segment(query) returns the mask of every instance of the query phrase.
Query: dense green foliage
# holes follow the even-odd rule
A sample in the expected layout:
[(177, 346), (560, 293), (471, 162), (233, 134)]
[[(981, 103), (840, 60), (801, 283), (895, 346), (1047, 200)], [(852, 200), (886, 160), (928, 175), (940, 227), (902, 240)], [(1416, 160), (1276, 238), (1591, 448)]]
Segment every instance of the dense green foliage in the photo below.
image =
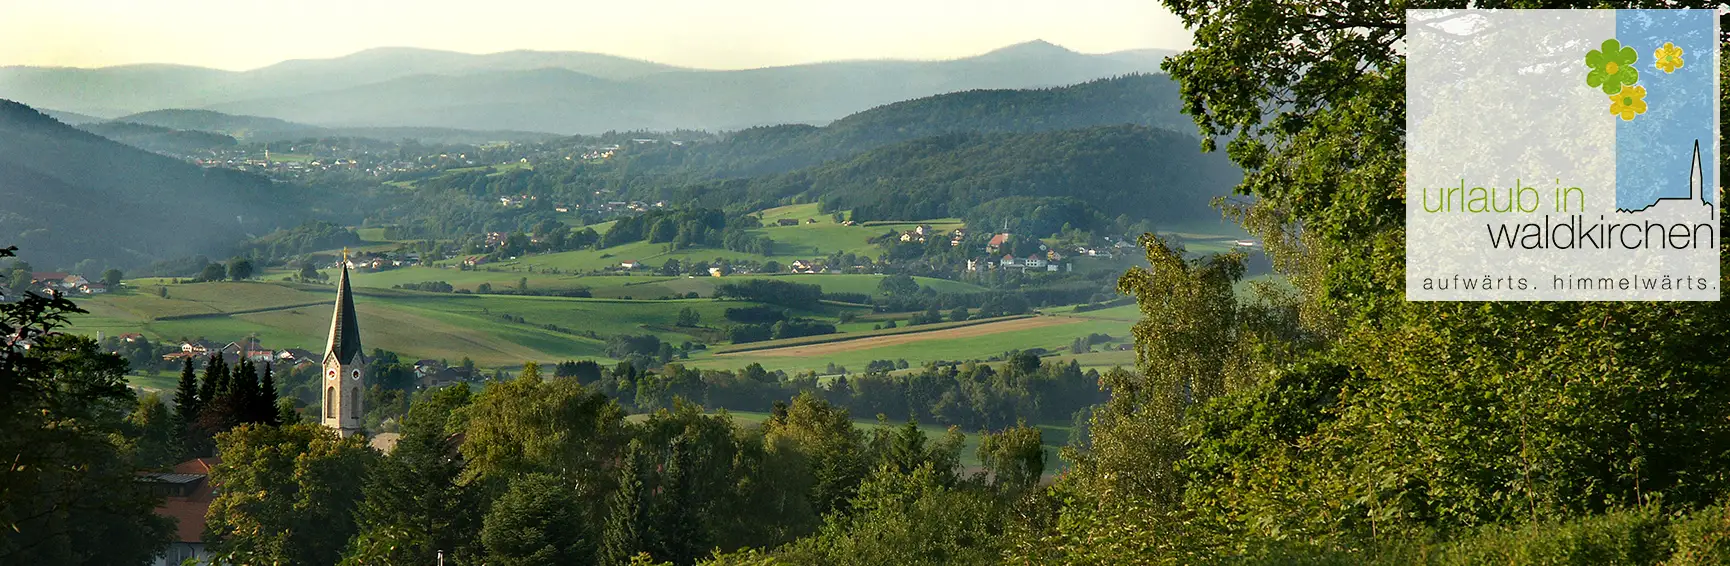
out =
[(331, 250), (361, 244), (361, 239), (353, 230), (328, 222), (312, 221), (290, 228), (283, 229), (243, 243), (240, 248), (244, 254), (266, 261), (300, 256), (318, 251)]
[(1205, 213), (1207, 201), (1237, 181), (1236, 170), (1222, 158), (1194, 155), (1195, 138), (1166, 130), (1127, 125), (1028, 133), (954, 133), (901, 142), (848, 158), (783, 174), (658, 189), (647, 195), (658, 200), (710, 203), (776, 203), (784, 200), (822, 202), (825, 211), (851, 210), (850, 220), (917, 220), (969, 215), (974, 208), (1006, 197), (1030, 197), (1050, 206), (1074, 206), (1079, 201), (1090, 214), (1063, 220), (1090, 225), (1104, 211), (1134, 212), (1157, 220), (1187, 219)]
[(714, 293), (717, 298), (733, 298), (807, 310), (815, 309), (822, 299), (822, 286), (765, 279), (748, 279), (740, 282), (729, 282), (718, 285)]
[[(157, 501), (135, 475), (137, 471), (157, 466), (173, 455), (172, 422), (156, 397), (137, 400), (125, 385), (126, 362), (117, 356), (101, 353), (93, 340), (55, 332), (78, 308), (65, 299), (31, 294), (15, 296), (0, 291), (0, 352), (0, 431), (0, 452), (10, 464), (0, 470), (0, 562), (23, 564), (95, 563), (142, 564), (168, 546), (173, 524), (151, 513)], [(0, 257), (12, 257), (14, 248), (0, 248)]]

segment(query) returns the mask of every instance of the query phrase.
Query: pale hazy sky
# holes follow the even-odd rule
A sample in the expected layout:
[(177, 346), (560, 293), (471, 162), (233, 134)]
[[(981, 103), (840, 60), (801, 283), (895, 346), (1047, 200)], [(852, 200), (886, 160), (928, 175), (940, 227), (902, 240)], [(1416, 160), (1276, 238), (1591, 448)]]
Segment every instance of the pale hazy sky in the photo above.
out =
[(0, 0), (0, 64), (92, 67), (136, 63), (175, 63), (235, 70), (253, 69), (288, 59), (335, 57), (374, 47), (407, 46), (483, 54), (518, 49), (600, 52), (692, 67), (724, 69), (758, 67), (827, 60), (875, 58), (946, 59), (977, 54), (1013, 43), (1041, 39), (1078, 51), (1092, 53), (1151, 47), (1187, 49), (1192, 36), (1155, 0), (878, 0), (845, 2), (826, 0), (655, 0), (556, 1), (490, 0), (458, 2), (379, 0)]

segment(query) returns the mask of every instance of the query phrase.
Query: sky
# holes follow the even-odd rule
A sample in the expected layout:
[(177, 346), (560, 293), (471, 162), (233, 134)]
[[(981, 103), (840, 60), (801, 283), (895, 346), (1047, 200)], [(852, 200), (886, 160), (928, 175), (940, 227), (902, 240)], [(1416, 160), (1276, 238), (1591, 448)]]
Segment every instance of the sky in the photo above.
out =
[(286, 60), (336, 57), (375, 47), (413, 47), (475, 53), (518, 50), (598, 52), (696, 68), (737, 69), (847, 59), (949, 59), (974, 55), (1007, 45), (1040, 39), (1080, 52), (1097, 53), (1142, 48), (1185, 49), (1192, 39), (1179, 20), (1153, 0), (872, 0), (868, 2), (825, 0), (639, 0), (594, 2), (575, 0), (497, 0), (458, 2), (383, 0), (0, 0), (0, 65), (95, 67), (139, 63), (170, 63), (244, 71)]

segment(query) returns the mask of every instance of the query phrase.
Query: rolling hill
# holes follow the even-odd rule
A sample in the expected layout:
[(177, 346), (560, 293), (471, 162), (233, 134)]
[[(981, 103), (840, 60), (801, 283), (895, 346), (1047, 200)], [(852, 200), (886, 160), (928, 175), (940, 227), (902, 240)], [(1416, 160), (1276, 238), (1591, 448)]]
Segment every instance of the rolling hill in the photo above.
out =
[(205, 169), (116, 142), (66, 125), (24, 105), (0, 99), (0, 203), (0, 245), (17, 245), (23, 257), (42, 267), (67, 267), (87, 258), (109, 266), (134, 266), (157, 258), (221, 252), (247, 234), (269, 232), (283, 218), (280, 188), (265, 178), (230, 170)]
[(981, 89), (942, 94), (892, 103), (848, 115), (825, 126), (783, 125), (751, 128), (729, 134), (723, 141), (685, 147), (651, 146), (630, 156), (632, 174), (644, 176), (669, 175), (688, 179), (737, 178), (780, 173), (848, 157), (891, 144), (944, 134), (1033, 132), (1130, 124), (1180, 131), (1193, 131), (1193, 119), (1182, 113), (1175, 84), (1165, 75), (1134, 74), (1054, 88), (1034, 89)]
[(731, 71), (692, 70), (597, 54), (521, 52), (473, 55), (413, 49), (375, 49), (336, 59), (291, 61), (251, 71), (235, 72), (167, 65), (136, 65), (97, 69), (0, 67), (0, 95), (30, 104), (95, 115), (123, 115), (168, 108), (191, 108), (279, 119), (327, 127), (401, 126), (592, 133), (611, 130), (732, 129), (780, 123), (824, 123), (871, 107), (934, 94), (986, 88), (1022, 88), (1055, 86), (1133, 72), (1155, 71), (1164, 52), (1143, 50), (1099, 55), (1081, 54), (1037, 40), (973, 57), (946, 61), (846, 61)]
[(928, 137), (881, 147), (852, 157), (777, 175), (676, 186), (663, 183), (646, 184), (642, 194), (658, 200), (702, 203), (707, 206), (822, 201), (826, 210), (850, 210), (855, 221), (916, 220), (961, 217), (970, 225), (996, 226), (1007, 217), (1017, 230), (1051, 234), (1067, 222), (1086, 229), (1088, 223), (1124, 215), (1164, 222), (1181, 221), (1209, 215), (1208, 203), (1237, 183), (1242, 173), (1222, 155), (1200, 153), (1192, 136), (1133, 124), (1027, 133), (959, 133)]
[(233, 146), (238, 143), (234, 137), (216, 132), (192, 130), (183, 130), (123, 121), (103, 121), (83, 124), (77, 128), (113, 140), (153, 152), (180, 155), (216, 148)]

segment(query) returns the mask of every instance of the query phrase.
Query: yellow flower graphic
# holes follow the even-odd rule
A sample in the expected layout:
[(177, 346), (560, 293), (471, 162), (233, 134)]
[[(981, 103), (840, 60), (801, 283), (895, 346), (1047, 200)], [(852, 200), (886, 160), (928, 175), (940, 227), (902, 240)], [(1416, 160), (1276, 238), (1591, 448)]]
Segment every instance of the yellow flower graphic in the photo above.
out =
[(1648, 108), (1644, 98), (1647, 94), (1644, 86), (1627, 86), (1616, 94), (1609, 97), (1611, 102), (1610, 109), (1611, 114), (1620, 116), (1624, 121), (1631, 121), (1636, 115), (1645, 113)]
[(1666, 42), (1663, 46), (1655, 50), (1655, 66), (1659, 69), (1667, 73), (1671, 73), (1683, 66), (1683, 50), (1679, 47), (1675, 46), (1670, 42)]

